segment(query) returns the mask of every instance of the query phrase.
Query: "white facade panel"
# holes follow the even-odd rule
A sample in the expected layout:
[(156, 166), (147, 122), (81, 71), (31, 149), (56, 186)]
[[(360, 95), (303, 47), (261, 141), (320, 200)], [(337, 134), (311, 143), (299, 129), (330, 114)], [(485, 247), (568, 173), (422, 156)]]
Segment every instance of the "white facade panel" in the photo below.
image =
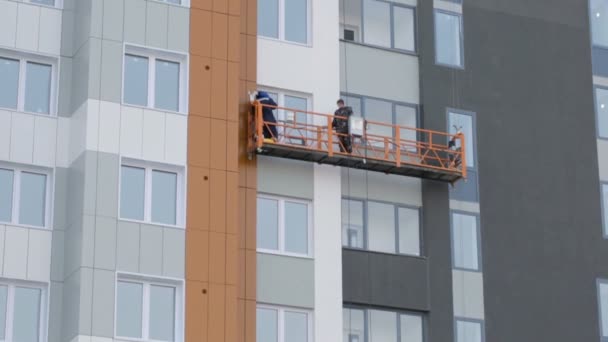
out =
[(160, 162), (164, 161), (165, 129), (165, 113), (153, 110), (144, 110), (143, 115), (143, 157), (145, 160), (156, 161)]
[(457, 270), (453, 270), (453, 289), (454, 315), (458, 317), (484, 320), (484, 306), (483, 283), (482, 273)]
[(597, 139), (598, 153), (598, 157), (599, 169), (600, 181), (608, 181), (608, 140), (602, 139)]
[(11, 141), (10, 146), (11, 150), (10, 157), (10, 161), (19, 163), (32, 164), (33, 160), (34, 136), (34, 132), (35, 116), (33, 115), (16, 112), (12, 112), (11, 133)]
[(127, 156), (135, 158), (141, 158), (142, 154), (142, 147), (143, 139), (142, 135), (143, 119), (143, 109), (133, 107), (123, 106), (121, 112), (120, 147), (120, 152), (123, 156)]
[(26, 279), (27, 264), (28, 258), (28, 228), (10, 226), (6, 226), (3, 270), (3, 276), (7, 278), (20, 279)]
[(187, 116), (169, 113), (166, 115), (165, 134), (165, 161), (170, 164), (185, 165), (187, 162), (187, 148), (188, 126), (188, 120)]
[(43, 282), (50, 282), (50, 271), (52, 234), (50, 230), (45, 231), (37, 229), (30, 229), (29, 232), (28, 251), (27, 262), (27, 280)]
[(99, 125), (98, 138), (99, 136), (98, 147), (99, 151), (108, 153), (119, 154), (120, 138), (120, 126), (121, 108), (118, 103), (104, 101), (100, 101), (99, 120)]
[(15, 47), (16, 41), (17, 19), (18, 3), (5, 0), (1, 0), (0, 3), (0, 46)]
[(40, 15), (41, 7), (23, 3), (18, 5), (17, 24), (16, 48), (31, 51), (38, 51), (38, 44), (40, 28)]
[(0, 159), (5, 160), (9, 160), (10, 156), (11, 129), (12, 114), (8, 111), (0, 110)]
[(51, 168), (55, 166), (56, 145), (57, 139), (57, 119), (53, 117), (49, 117), (35, 116), (34, 135), (33, 164)]
[(40, 12), (40, 29), (38, 45), (38, 52), (55, 55), (60, 55), (61, 41), (62, 17), (62, 13), (60, 10), (56, 9), (41, 7)]

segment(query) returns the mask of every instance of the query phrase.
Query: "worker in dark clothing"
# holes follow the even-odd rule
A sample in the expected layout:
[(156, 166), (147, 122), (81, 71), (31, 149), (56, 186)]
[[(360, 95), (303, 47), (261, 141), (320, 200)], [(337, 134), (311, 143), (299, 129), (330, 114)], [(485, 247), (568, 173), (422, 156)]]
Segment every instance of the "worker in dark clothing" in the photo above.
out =
[(353, 112), (351, 107), (345, 105), (344, 100), (340, 99), (337, 102), (338, 108), (334, 114), (335, 116), (332, 122), (332, 128), (339, 134), (338, 137), (340, 142), (339, 146), (341, 152), (345, 152), (351, 153), (352, 151), (351, 139), (349, 129), (349, 119)]
[(264, 122), (263, 131), (264, 139), (271, 139), (276, 142), (278, 138), (278, 133), (276, 125), (277, 122), (273, 112), (275, 108), (267, 106), (277, 106), (276, 102), (270, 97), (268, 93), (263, 91), (259, 91), (256, 96), (256, 98), (261, 104), (265, 105), (262, 109), (262, 113)]

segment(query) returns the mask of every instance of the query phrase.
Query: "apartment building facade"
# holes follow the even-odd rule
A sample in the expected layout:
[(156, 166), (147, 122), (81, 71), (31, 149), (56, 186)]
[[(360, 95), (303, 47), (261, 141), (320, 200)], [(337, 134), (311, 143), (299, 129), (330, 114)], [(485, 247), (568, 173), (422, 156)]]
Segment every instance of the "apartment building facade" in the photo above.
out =
[[(603, 341), (608, 339), (608, 147), (608, 0), (79, 0), (0, 0), (0, 341), (119, 341), (398, 342)], [(306, 113), (333, 113), (341, 97), (357, 116), (370, 121), (465, 135), (467, 178), (454, 184), (250, 153), (251, 92), (266, 90), (281, 108), (274, 112), (280, 122), (308, 123)], [(374, 133), (392, 137), (392, 130)]]

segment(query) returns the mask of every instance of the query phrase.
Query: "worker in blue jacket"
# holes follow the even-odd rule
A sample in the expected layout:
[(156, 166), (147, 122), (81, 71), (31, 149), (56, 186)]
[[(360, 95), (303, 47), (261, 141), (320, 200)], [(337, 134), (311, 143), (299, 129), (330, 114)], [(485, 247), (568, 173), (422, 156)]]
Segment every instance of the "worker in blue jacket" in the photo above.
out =
[(276, 102), (271, 98), (267, 92), (263, 91), (259, 91), (256, 96), (256, 98), (261, 104), (265, 105), (262, 110), (263, 120), (264, 120), (263, 133), (265, 139), (272, 139), (276, 141), (278, 138), (278, 134), (276, 124), (276, 119), (273, 112), (275, 108), (267, 106), (277, 106)]

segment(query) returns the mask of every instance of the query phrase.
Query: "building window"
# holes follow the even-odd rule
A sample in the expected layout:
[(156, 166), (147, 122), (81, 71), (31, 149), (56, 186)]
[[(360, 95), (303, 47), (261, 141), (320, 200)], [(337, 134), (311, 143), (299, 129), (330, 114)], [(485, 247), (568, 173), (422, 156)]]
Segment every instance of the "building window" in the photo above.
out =
[[(414, 150), (418, 139), (416, 130), (411, 128), (418, 128), (418, 115), (417, 106), (409, 104), (368, 97), (343, 93), (342, 96), (347, 106), (352, 107), (354, 115), (361, 116), (367, 120), (372, 121), (401, 126), (400, 131), (400, 138), (406, 150)], [(393, 138), (396, 133), (392, 127), (369, 124), (366, 133), (380, 137), (384, 136)], [(369, 143), (383, 148), (383, 142), (371, 142)]]
[(62, 6), (63, 0), (29, 0), (30, 3), (47, 6), (52, 7), (60, 7)]
[(608, 339), (608, 280), (602, 280), (598, 280), (597, 284), (599, 311), (600, 330), (602, 338), (602, 342), (604, 339)]
[(463, 55), (463, 41), (461, 15), (455, 13), (451, 13), (435, 10), (435, 37), (436, 63), (441, 65), (461, 68), (464, 66)]
[(44, 334), (46, 322), (45, 315), (46, 309), (46, 288), (41, 286), (24, 282), (7, 282), (0, 279), (0, 340), (5, 341), (13, 341), (36, 342), (44, 340)]
[(263, 342), (308, 342), (312, 341), (312, 316), (311, 312), (304, 310), (263, 305), (258, 305), (256, 312), (256, 341)]
[(416, 52), (416, 31), (415, 10), (414, 8), (390, 2), (373, 0), (342, 0), (340, 3), (341, 7), (340, 11), (341, 21), (341, 39), (349, 41), (362, 42), (369, 45), (398, 50), (412, 52)]
[(47, 227), (49, 221), (51, 196), (50, 183), (50, 176), (48, 172), (33, 168), (23, 167), (7, 167), (0, 164), (0, 222), (16, 224), (34, 227)]
[(115, 336), (119, 338), (125, 338), (141, 340), (168, 341), (178, 341), (182, 339), (182, 317), (181, 313), (182, 291), (182, 285), (178, 282), (159, 280), (147, 280), (147, 278), (124, 275), (118, 275), (116, 290)]
[(165, 52), (127, 46), (125, 51), (124, 60), (123, 91), (123, 102), (127, 104), (175, 112), (187, 113), (187, 67), (186, 56), (181, 54)]
[(342, 202), (342, 239), (344, 247), (365, 249), (373, 251), (414, 255), (420, 255), (420, 209), (408, 207), (397, 204), (365, 200), (344, 198)]
[(258, 32), (260, 36), (298, 43), (305, 44), (309, 44), (309, 34), (310, 0), (258, 0)]
[[(312, 101), (310, 96), (299, 93), (273, 90), (266, 90), (270, 97), (276, 102), (278, 106), (282, 108), (275, 111), (279, 125), (277, 129), (280, 141), (290, 144), (306, 145), (308, 139), (313, 138), (309, 127), (305, 126), (310, 123), (312, 117), (306, 113), (312, 107), (311, 103)], [(316, 142), (316, 133), (314, 133), (314, 138)], [(283, 109), (288, 108), (292, 110)]]
[(423, 319), (421, 315), (412, 313), (388, 311), (382, 310), (344, 307), (343, 312), (343, 341), (350, 342), (381, 341), (418, 342), (423, 342)]
[(50, 115), (55, 113), (56, 69), (54, 60), (43, 57), (29, 55), (22, 55), (2, 50), (0, 50), (0, 107), (13, 110), (33, 113)]
[(480, 253), (479, 228), (479, 219), (476, 215), (453, 211), (451, 215), (453, 251), (453, 262), (454, 268), (479, 271), (480, 270), (479, 257)]
[(482, 321), (463, 319), (456, 319), (456, 342), (484, 342), (485, 339), (484, 336), (483, 322)]
[(601, 138), (608, 139), (608, 88), (596, 87), (595, 86), (596, 112), (597, 126), (598, 136)]
[(179, 167), (153, 165), (149, 163), (123, 160), (120, 176), (120, 218), (130, 220), (142, 221), (171, 226), (183, 226), (184, 205), (183, 182), (183, 172)]
[(258, 195), (257, 204), (257, 242), (258, 250), (286, 254), (305, 256), (311, 256), (312, 230), (312, 206), (310, 202), (306, 201), (263, 195)]
[(604, 47), (608, 47), (608, 0), (590, 0), (591, 23), (592, 39), (592, 44), (595, 46)]
[[(453, 135), (459, 130), (465, 135), (465, 148), (466, 166), (469, 168), (476, 168), (476, 151), (475, 146), (476, 136), (476, 132), (474, 120), (474, 113), (448, 109), (448, 125), (449, 133)], [(457, 142), (456, 148), (461, 148), (460, 142)]]
[(603, 225), (604, 235), (608, 237), (608, 183), (603, 183), (601, 186), (602, 203), (603, 221)]

